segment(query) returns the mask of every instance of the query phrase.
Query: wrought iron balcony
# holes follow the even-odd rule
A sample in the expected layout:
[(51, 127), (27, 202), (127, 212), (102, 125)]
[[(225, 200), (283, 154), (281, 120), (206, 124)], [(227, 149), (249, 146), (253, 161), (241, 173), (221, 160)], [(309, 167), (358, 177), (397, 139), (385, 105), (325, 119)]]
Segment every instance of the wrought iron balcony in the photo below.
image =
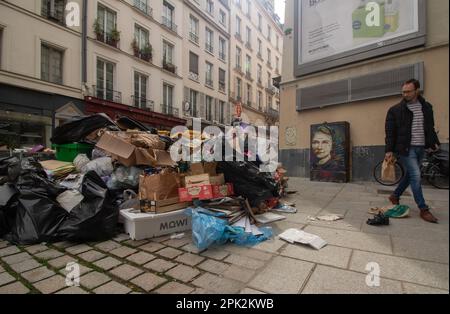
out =
[(162, 16), (162, 25), (163, 25), (171, 30), (175, 32), (177, 32), (177, 25), (170, 19), (164, 16)]
[(150, 6), (146, 5), (147, 4), (143, 2), (138, 0), (134, 0), (133, 6), (138, 9), (143, 13), (147, 15), (148, 16), (152, 17), (153, 15), (153, 10)]
[(154, 101), (149, 100), (142, 97), (138, 97), (138, 96), (133, 95), (131, 96), (132, 102), (132, 106), (142, 109), (148, 110), (150, 111), (154, 111)]
[(205, 46), (205, 50), (210, 53), (214, 53), (214, 47), (210, 44), (206, 43)]
[(164, 60), (163, 61), (163, 69), (172, 73), (176, 74), (177, 70), (177, 67), (173, 64)]
[(206, 78), (205, 81), (205, 85), (209, 87), (213, 87), (214, 85), (214, 83), (212, 79)]
[(165, 114), (170, 116), (179, 117), (179, 109), (169, 105), (161, 104), (161, 113)]
[(189, 39), (195, 43), (197, 44), (199, 43), (199, 39), (198, 35), (192, 32), (190, 32), (189, 35)]
[(108, 89), (95, 85), (93, 85), (92, 91), (92, 96), (101, 99), (118, 103), (122, 103), (122, 94), (121, 92)]
[(221, 60), (225, 60), (226, 62), (226, 54), (223, 52), (219, 52), (219, 57)]
[(219, 91), (224, 92), (225, 94), (226, 90), (226, 83), (224, 82), (220, 82), (219, 80)]
[(112, 33), (105, 33), (105, 32), (101, 30), (97, 32), (96, 33), (96, 38), (97, 40), (105, 43), (115, 48), (118, 48), (119, 40), (120, 42), (120, 35), (118, 35), (119, 33), (114, 34)]

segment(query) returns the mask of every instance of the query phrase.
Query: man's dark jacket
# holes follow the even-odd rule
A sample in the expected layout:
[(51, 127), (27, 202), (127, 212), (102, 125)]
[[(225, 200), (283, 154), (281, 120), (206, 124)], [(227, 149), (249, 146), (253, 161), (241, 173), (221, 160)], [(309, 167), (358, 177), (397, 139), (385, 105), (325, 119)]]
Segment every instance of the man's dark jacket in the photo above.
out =
[[(386, 133), (386, 152), (394, 152), (403, 155), (408, 155), (410, 150), (412, 133), (411, 131), (413, 119), (413, 114), (407, 107), (407, 102), (403, 99), (400, 103), (392, 107), (388, 112), (386, 119), (385, 129)], [(425, 100), (421, 95), (418, 99), (422, 105), (422, 109), (424, 117), (425, 145), (425, 149), (434, 148), (435, 144), (441, 145), (440, 143), (434, 127), (434, 117), (432, 105)]]

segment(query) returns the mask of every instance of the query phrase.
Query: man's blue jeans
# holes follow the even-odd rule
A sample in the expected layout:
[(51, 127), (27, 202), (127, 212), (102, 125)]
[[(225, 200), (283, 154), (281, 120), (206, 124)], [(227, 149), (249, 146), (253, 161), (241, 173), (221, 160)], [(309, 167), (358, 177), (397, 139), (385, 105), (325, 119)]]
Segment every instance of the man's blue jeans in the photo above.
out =
[(411, 185), (411, 189), (413, 193), (415, 201), (419, 208), (420, 209), (429, 209), (424, 200), (421, 184), (421, 177), (420, 166), (425, 154), (425, 148), (421, 146), (411, 146), (409, 153), (409, 156), (401, 156), (400, 161), (404, 168), (406, 172), (403, 178), (400, 182), (397, 188), (393, 194), (395, 197), (400, 198), (409, 185)]

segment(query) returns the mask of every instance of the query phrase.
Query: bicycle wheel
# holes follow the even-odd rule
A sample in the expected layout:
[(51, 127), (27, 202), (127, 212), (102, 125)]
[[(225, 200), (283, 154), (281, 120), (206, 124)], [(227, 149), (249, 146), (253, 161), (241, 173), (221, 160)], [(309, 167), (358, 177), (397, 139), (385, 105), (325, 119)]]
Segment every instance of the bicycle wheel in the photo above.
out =
[(400, 163), (396, 162), (394, 167), (395, 167), (396, 180), (392, 182), (393, 181), (386, 181), (382, 180), (382, 169), (383, 161), (379, 162), (374, 168), (373, 173), (374, 179), (379, 183), (385, 186), (393, 186), (398, 184), (401, 180), (405, 174), (404, 168), (403, 167)]
[(439, 189), (449, 189), (449, 177), (441, 172), (439, 165), (432, 165), (426, 174), (426, 177), (429, 183), (433, 186)]

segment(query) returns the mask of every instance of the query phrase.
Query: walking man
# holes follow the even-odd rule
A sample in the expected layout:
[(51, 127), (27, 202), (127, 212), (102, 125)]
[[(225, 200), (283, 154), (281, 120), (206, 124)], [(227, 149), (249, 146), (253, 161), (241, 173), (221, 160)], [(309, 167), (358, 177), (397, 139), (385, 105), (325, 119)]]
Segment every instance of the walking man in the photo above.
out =
[(385, 127), (386, 135), (386, 159), (392, 158), (395, 152), (400, 156), (400, 160), (405, 167), (406, 173), (395, 191), (389, 198), (392, 204), (397, 205), (399, 204), (401, 196), (410, 184), (416, 202), (420, 210), (420, 215), (423, 220), (433, 223), (439, 222), (432, 214), (424, 199), (421, 184), (421, 178), (420, 165), (426, 151), (429, 152), (438, 150), (440, 145), (434, 126), (434, 118), (432, 105), (425, 100), (420, 94), (420, 82), (412, 78), (403, 84), (402, 89), (403, 100), (388, 111)]

